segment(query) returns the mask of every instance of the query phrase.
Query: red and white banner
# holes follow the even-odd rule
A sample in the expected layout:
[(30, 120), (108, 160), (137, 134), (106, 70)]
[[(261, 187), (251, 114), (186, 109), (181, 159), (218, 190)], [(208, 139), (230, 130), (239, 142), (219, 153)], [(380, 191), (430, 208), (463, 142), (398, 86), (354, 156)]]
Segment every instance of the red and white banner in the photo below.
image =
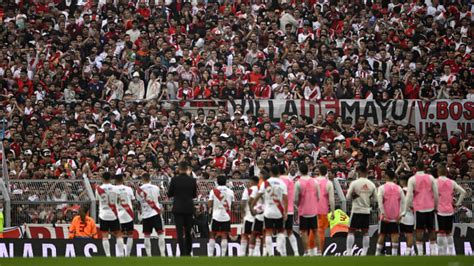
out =
[(459, 130), (464, 133), (474, 131), (474, 102), (470, 100), (439, 100), (430, 102), (418, 101), (415, 110), (415, 126), (419, 134), (426, 134), (427, 129), (435, 123), (439, 123), (443, 135), (451, 136), (454, 132)]

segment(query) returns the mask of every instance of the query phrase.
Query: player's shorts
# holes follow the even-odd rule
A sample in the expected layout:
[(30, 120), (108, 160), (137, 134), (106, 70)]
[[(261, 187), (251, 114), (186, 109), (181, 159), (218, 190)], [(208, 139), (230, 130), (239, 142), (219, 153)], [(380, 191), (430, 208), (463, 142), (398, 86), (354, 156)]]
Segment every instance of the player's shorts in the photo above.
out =
[(329, 224), (328, 217), (327, 215), (317, 215), (318, 223), (318, 229), (321, 229), (326, 230), (324, 229), (329, 228)]
[(292, 213), (291, 215), (287, 215), (287, 220), (285, 222), (284, 228), (288, 230), (292, 230), (293, 228), (294, 220), (294, 216)]
[(154, 228), (158, 234), (159, 233), (163, 232), (163, 223), (161, 215), (157, 214), (157, 215), (147, 218), (143, 219), (142, 224), (143, 224), (143, 228), (142, 232), (145, 234), (151, 234)]
[(431, 212), (415, 212), (415, 229), (418, 230), (434, 230), (435, 228), (435, 215), (433, 211), (429, 211)]
[(356, 213), (352, 213), (350, 217), (350, 229), (354, 230), (358, 230), (367, 231), (369, 228), (370, 218), (370, 214), (364, 214)]
[(134, 225), (133, 220), (127, 223), (121, 223), (120, 225), (122, 232), (132, 232), (134, 229)]
[(263, 232), (264, 222), (260, 220), (256, 219), (255, 218), (255, 222), (253, 224), (252, 230), (255, 234), (259, 234), (259, 235), (263, 234)]
[(408, 225), (401, 223), (400, 222), (399, 229), (400, 227), (400, 232), (403, 233), (407, 234), (408, 233), (413, 233), (414, 229), (414, 225)]
[(393, 222), (379, 221), (379, 233), (388, 235), (393, 234), (398, 234), (399, 232), (399, 225), (395, 222)]
[(317, 216), (310, 217), (306, 217), (300, 216), (299, 219), (299, 226), (300, 230), (313, 230), (318, 228)]
[(266, 229), (280, 229), (280, 230), (284, 228), (283, 219), (284, 218), (274, 219), (268, 218), (264, 218), (265, 226)]
[(245, 220), (244, 225), (244, 234), (251, 234), (253, 230), (253, 224), (255, 223)]
[(121, 230), (120, 223), (118, 219), (112, 220), (111, 221), (99, 219), (100, 231), (105, 232), (117, 232)]
[(217, 221), (213, 219), (211, 223), (211, 231), (215, 233), (222, 232), (230, 232), (231, 230), (231, 225), (230, 221), (222, 222)]
[(454, 218), (452, 215), (448, 216), (445, 216), (437, 215), (437, 224), (436, 231), (443, 233), (451, 233), (453, 229), (453, 222)]

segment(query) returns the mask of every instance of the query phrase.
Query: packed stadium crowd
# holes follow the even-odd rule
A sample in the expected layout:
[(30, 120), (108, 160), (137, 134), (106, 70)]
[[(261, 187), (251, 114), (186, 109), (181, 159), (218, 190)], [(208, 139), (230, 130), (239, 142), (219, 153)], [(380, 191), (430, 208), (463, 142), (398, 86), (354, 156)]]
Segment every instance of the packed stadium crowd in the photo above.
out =
[[(472, 56), (472, 4), (468, 1), (191, 1), (156, 1), (102, 0), (30, 1), (3, 1), (0, 15), (0, 94), (2, 105), (0, 109), (0, 127), (10, 179), (98, 179), (106, 172), (123, 174), (125, 180), (139, 179), (146, 172), (154, 179), (174, 177), (179, 162), (187, 161), (191, 164), (193, 177), (200, 179), (215, 179), (221, 175), (237, 179), (249, 179), (275, 164), (285, 163), (291, 177), (298, 175), (297, 162), (305, 162), (313, 174), (320, 165), (327, 165), (329, 178), (354, 179), (359, 164), (367, 165), (369, 179), (382, 179), (387, 169), (393, 169), (399, 177), (408, 177), (416, 173), (415, 162), (422, 160), (433, 174), (439, 162), (446, 162), (450, 178), (470, 180), (474, 174), (474, 132), (458, 132), (447, 138), (435, 123), (425, 135), (418, 135), (413, 125), (398, 125), (388, 120), (375, 125), (360, 117), (354, 122), (331, 112), (312, 118), (282, 113), (279, 123), (272, 122), (264, 108), (257, 113), (247, 112), (238, 104), (232, 114), (227, 112), (225, 101), (237, 99), (302, 99), (313, 102), (335, 99), (373, 99), (383, 101), (394, 99), (474, 99)], [(45, 190), (27, 200), (78, 200), (80, 193), (69, 193), (66, 188), (52, 190), (49, 196)], [(50, 217), (50, 209), (40, 219), (36, 208), (26, 220), (34, 222), (64, 220)], [(187, 111), (187, 106), (196, 109), (194, 113)], [(19, 193), (26, 193), (19, 188), (11, 187)]]

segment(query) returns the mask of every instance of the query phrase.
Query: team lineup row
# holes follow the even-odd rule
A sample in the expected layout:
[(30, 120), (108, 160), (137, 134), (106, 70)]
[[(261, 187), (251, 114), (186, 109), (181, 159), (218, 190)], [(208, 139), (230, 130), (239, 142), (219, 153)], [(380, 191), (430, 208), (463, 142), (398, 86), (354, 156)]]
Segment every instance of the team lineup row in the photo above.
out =
[[(437, 179), (423, 172), (425, 165), (421, 162), (417, 164), (418, 171), (408, 180), (402, 180), (396, 185), (397, 177), (393, 171), (387, 170), (384, 176), (386, 183), (377, 188), (374, 183), (367, 178), (367, 168), (361, 164), (357, 169), (358, 178), (350, 184), (346, 197), (352, 205), (350, 218), (340, 210), (336, 210), (333, 184), (327, 177), (327, 168), (323, 165), (318, 168), (314, 178), (308, 175), (308, 166), (302, 162), (299, 166), (299, 176), (293, 180), (288, 177), (284, 166), (273, 165), (268, 171), (262, 170), (259, 177), (253, 177), (242, 194), (242, 207), (245, 211), (242, 223), (241, 242), (239, 256), (275, 256), (272, 236), (276, 234), (276, 250), (280, 256), (287, 256), (286, 237), (295, 256), (299, 256), (297, 240), (293, 232), (294, 215), (297, 211), (299, 222), (299, 229), (306, 257), (319, 255), (324, 247), (325, 231), (331, 223), (331, 236), (338, 234), (347, 235), (346, 255), (351, 255), (355, 239), (354, 233), (359, 230), (363, 235), (362, 255), (366, 255), (369, 247), (369, 221), (372, 203), (377, 202), (380, 211), (379, 234), (375, 255), (381, 255), (386, 235), (391, 237), (392, 256), (398, 254), (399, 233), (404, 233), (407, 240), (407, 248), (404, 255), (423, 255), (424, 234), (427, 233), (431, 248), (425, 252), (434, 255), (447, 255), (454, 254), (452, 232), (455, 207), (460, 205), (466, 193), (456, 182), (446, 177), (447, 171), (445, 164), (439, 164), (437, 171), (438, 175)], [(96, 198), (99, 202), (99, 216), (103, 247), (107, 256), (110, 256), (109, 231), (116, 237), (118, 249), (117, 256), (129, 256), (133, 245), (132, 237), (134, 215), (132, 202), (136, 200), (140, 203), (146, 254), (151, 257), (151, 245), (150, 236), (154, 228), (158, 234), (158, 243), (161, 256), (165, 256), (165, 239), (159, 199), (160, 189), (150, 183), (150, 176), (146, 174), (142, 176), (142, 185), (134, 192), (130, 187), (123, 185), (123, 176), (104, 173), (103, 184), (96, 188)], [(211, 231), (207, 249), (209, 257), (214, 255), (216, 239), (221, 238), (221, 255), (226, 255), (231, 225), (231, 210), (234, 199), (234, 192), (226, 186), (227, 179), (221, 175), (217, 180), (217, 186), (209, 192), (208, 208), (211, 219)], [(83, 236), (87, 228), (76, 226), (70, 233)], [(416, 254), (414, 246), (414, 232), (416, 228)], [(459, 194), (457, 201), (453, 202), (455, 194)], [(115, 185), (110, 182), (115, 179)]]

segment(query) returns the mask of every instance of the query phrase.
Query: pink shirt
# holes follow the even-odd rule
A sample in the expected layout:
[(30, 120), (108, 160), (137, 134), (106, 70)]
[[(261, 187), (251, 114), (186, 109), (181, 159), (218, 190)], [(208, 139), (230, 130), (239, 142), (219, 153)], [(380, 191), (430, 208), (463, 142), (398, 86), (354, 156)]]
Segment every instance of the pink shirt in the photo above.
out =
[(288, 214), (294, 214), (294, 182), (287, 176), (281, 176), (280, 178), (286, 186), (288, 191)]
[(316, 183), (313, 178), (306, 179), (308, 178), (302, 178), (298, 181), (300, 185), (299, 196), (298, 208), (299, 214), (297, 215), (304, 217), (311, 217), (316, 216), (317, 212), (316, 204), (317, 200), (317, 192)]
[[(418, 173), (409, 179), (415, 183), (411, 185), (415, 187), (413, 189), (413, 205), (414, 211), (418, 211), (425, 212), (431, 211), (435, 209), (435, 191), (433, 191), (433, 185), (434, 179), (431, 175), (424, 173)], [(409, 182), (409, 189), (410, 187), (410, 180)]]
[(316, 201), (317, 213), (317, 215), (327, 215), (329, 212), (329, 196), (327, 190), (327, 184), (328, 180), (326, 178), (322, 179), (319, 178), (315, 180), (319, 186), (319, 193), (320, 191), (319, 197), (319, 201)]
[(397, 185), (392, 182), (387, 182), (389, 183), (384, 184), (382, 190), (381, 188), (382, 193), (383, 207), (384, 215), (384, 219), (388, 221), (397, 221), (400, 216), (401, 201), (403, 192), (401, 188)]
[(454, 190), (453, 181), (449, 179), (445, 178), (441, 179), (442, 178), (438, 178), (437, 181), (439, 197), (439, 200), (438, 213), (443, 214), (450, 215), (454, 214), (453, 198), (454, 194)]

